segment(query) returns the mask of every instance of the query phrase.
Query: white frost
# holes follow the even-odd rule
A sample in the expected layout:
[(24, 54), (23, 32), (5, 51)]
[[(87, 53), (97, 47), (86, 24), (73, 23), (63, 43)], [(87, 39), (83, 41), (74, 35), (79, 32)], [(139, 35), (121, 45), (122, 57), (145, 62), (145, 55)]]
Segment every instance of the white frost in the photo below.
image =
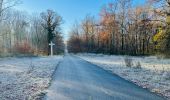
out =
[(114, 73), (127, 80), (131, 81), (136, 84), (143, 87), (144, 88), (146, 88), (152, 91), (162, 95), (170, 99), (170, 59), (156, 59), (158, 58), (153, 56), (151, 57), (133, 57), (129, 56), (132, 60), (134, 65), (140, 62), (142, 68), (140, 69), (133, 67), (132, 68), (126, 67), (124, 62), (125, 56), (113, 56), (98, 54), (80, 54), (76, 55), (83, 59), (99, 66), (105, 69), (106, 70), (112, 71)]
[(38, 57), (26, 58), (28, 57), (20, 58), (1, 58), (0, 61), (0, 99), (3, 100), (34, 100), (38, 98), (42, 95), (45, 90), (49, 85), (51, 78), (52, 74), (54, 71), (58, 63), (62, 60), (62, 56), (56, 56), (52, 57)]

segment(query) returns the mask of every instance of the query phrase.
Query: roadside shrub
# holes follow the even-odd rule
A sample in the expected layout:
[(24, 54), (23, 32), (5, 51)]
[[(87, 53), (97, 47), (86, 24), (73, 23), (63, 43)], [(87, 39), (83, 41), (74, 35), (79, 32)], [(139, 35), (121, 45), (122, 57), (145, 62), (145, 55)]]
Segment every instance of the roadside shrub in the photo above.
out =
[(165, 71), (163, 74), (163, 76), (166, 80), (170, 80), (170, 71)]
[(133, 59), (129, 57), (125, 57), (125, 59), (124, 59), (126, 67), (132, 67), (133, 65)]
[(135, 68), (140, 69), (142, 68), (141, 65), (142, 64), (138, 61), (136, 64)]
[(34, 71), (35, 66), (34, 65), (32, 61), (32, 57), (30, 60), (31, 60), (28, 71), (27, 70), (27, 74), (29, 74), (33, 71)]
[(15, 53), (22, 54), (31, 54), (32, 53), (31, 46), (27, 41), (24, 41), (20, 43), (16, 43), (14, 47), (15, 51)]

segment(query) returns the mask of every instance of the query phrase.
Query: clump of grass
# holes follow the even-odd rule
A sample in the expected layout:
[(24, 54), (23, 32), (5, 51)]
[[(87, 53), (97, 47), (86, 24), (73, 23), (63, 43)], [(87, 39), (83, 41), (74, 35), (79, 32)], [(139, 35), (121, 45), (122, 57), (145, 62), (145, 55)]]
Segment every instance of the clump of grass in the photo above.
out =
[(133, 67), (133, 59), (129, 57), (125, 57), (124, 61), (127, 68), (128, 67)]
[(138, 61), (136, 64), (135, 68), (140, 69), (142, 68), (141, 65), (142, 64)]
[(30, 63), (29, 68), (27, 73), (30, 74), (33, 70), (34, 72), (34, 67), (35, 67), (32, 61), (32, 58), (30, 58)]
[(163, 76), (166, 80), (170, 80), (170, 71), (165, 71), (163, 74)]

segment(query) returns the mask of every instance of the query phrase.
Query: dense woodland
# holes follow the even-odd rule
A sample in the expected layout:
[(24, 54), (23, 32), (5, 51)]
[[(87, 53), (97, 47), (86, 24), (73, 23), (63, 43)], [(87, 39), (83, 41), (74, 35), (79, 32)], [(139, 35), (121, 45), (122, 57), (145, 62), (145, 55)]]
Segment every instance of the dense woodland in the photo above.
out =
[(50, 53), (49, 48), (49, 44), (52, 40), (55, 45), (56, 45), (54, 49), (56, 55), (57, 54), (62, 53), (64, 50), (64, 45), (61, 28), (60, 27), (63, 22), (62, 17), (52, 10), (48, 10), (41, 13), (35, 13), (31, 14), (31, 15), (24, 11), (19, 11), (14, 9), (14, 5), (15, 6), (19, 5), (22, 2), (18, 0), (0, 0), (0, 56), (4, 56), (23, 55), (38, 55), (42, 54), (43, 55), (47, 55)]
[(101, 53), (112, 54), (135, 55), (148, 55), (161, 54), (170, 55), (170, 4), (170, 0), (148, 0), (145, 5), (139, 6), (133, 6), (133, 0), (117, 0), (104, 6), (101, 10), (99, 14), (99, 18), (98, 19), (91, 15), (87, 15), (82, 22), (74, 24), (70, 32), (70, 37), (68, 41), (68, 46), (69, 52), (77, 53), (81, 52), (92, 53)]
[[(102, 7), (97, 18), (91, 15), (87, 15), (81, 22), (76, 22), (72, 27), (70, 33), (70, 37), (67, 43), (69, 52), (77, 53), (81, 52), (92, 53), (119, 54), (126, 55), (150, 55), (159, 54), (170, 55), (170, 0), (147, 0), (146, 5), (139, 6), (133, 5), (133, 0), (115, 0), (115, 1), (106, 5)], [(43, 54), (47, 56), (50, 52), (49, 42), (53, 41), (56, 45), (54, 48), (55, 54), (63, 53), (64, 49), (64, 42), (63, 40), (61, 26), (63, 22), (62, 17), (52, 10), (48, 10), (41, 13), (37, 13), (29, 14), (24, 11), (15, 10), (14, 7), (20, 4), (20, 0), (0, 0), (0, 56), (8, 56), (24, 54), (37, 55)]]

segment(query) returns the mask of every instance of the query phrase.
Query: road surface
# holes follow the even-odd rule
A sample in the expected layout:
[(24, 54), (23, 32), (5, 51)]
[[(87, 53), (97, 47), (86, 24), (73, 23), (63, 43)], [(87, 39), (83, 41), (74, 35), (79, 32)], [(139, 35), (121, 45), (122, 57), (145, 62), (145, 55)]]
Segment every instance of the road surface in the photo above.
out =
[(76, 57), (69, 55), (65, 56), (63, 61), (60, 64), (54, 75), (52, 83), (48, 90), (48, 92), (45, 97), (45, 100), (164, 100), (163, 98), (152, 93), (144, 89), (137, 86), (136, 85), (121, 78), (116, 75), (110, 73), (95, 65), (89, 63), (77, 57)]

